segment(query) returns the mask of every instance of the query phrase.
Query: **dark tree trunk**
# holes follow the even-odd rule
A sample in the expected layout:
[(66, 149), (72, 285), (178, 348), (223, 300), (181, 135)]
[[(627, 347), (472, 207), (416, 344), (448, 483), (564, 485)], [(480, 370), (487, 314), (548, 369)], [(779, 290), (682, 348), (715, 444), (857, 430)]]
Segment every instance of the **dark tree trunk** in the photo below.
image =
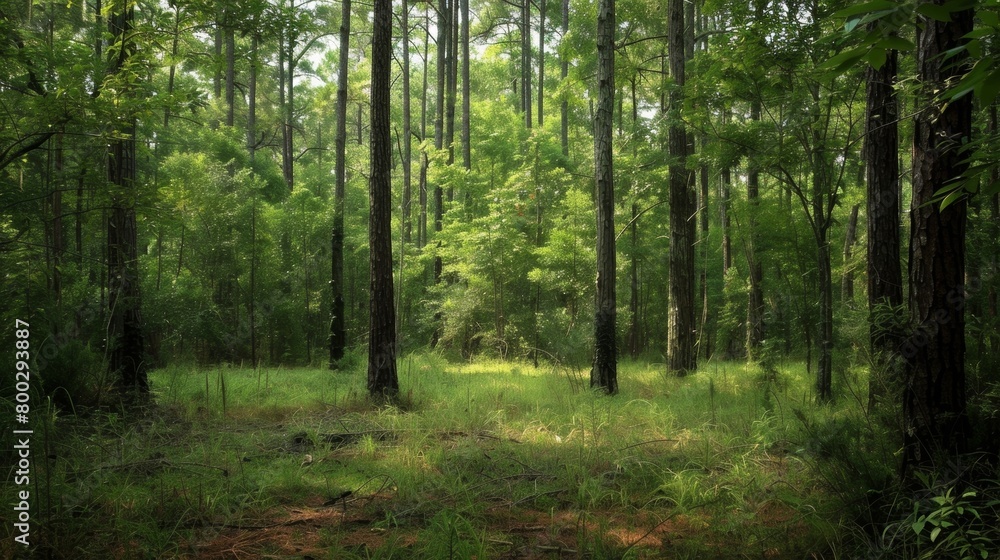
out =
[(668, 150), (671, 157), (669, 172), (670, 235), (668, 345), (668, 369), (679, 375), (684, 375), (696, 368), (697, 356), (695, 352), (696, 324), (695, 320), (694, 257), (695, 223), (691, 218), (694, 213), (694, 198), (686, 165), (688, 150), (688, 138), (682, 118), (683, 88), (685, 80), (684, 0), (668, 0), (668, 40), (670, 73), (676, 86), (670, 93), (670, 126), (668, 134)]
[(461, 34), (462, 56), (462, 145), (463, 167), (467, 170), (471, 170), (471, 135), (470, 131), (471, 123), (470, 111), (471, 107), (470, 57), (469, 4), (469, 0), (460, 0), (461, 8)]
[(331, 245), (332, 255), (332, 266), (331, 285), (332, 295), (329, 349), (330, 353), (329, 366), (333, 370), (343, 357), (346, 346), (344, 291), (344, 210), (346, 177), (347, 107), (349, 55), (351, 0), (342, 0), (342, 18), (340, 30), (340, 45), (336, 107), (334, 217)]
[[(903, 284), (900, 260), (900, 204), (898, 117), (898, 103), (894, 87), (897, 73), (897, 52), (890, 49), (882, 68), (866, 68), (866, 107), (864, 155), (866, 167), (867, 193), (867, 295), (868, 299), (870, 343), (875, 366), (880, 370), (893, 364), (903, 335), (899, 332), (891, 310), (901, 308), (903, 304)], [(883, 392), (877, 377), (873, 375), (869, 384), (869, 410), (873, 407)]]
[[(120, 389), (148, 394), (147, 366), (144, 354), (144, 339), (142, 325), (135, 205), (137, 194), (135, 159), (136, 145), (136, 120), (134, 115), (125, 115), (109, 147), (108, 158), (108, 178), (114, 188), (111, 211), (108, 220), (107, 254), (108, 262), (108, 304), (109, 316), (107, 334), (109, 372), (115, 376)], [(112, 58), (110, 66), (113, 73), (122, 72), (134, 48), (131, 42), (135, 7), (119, 5), (117, 9), (109, 16), (109, 32), (119, 46)]]
[(227, 111), (226, 116), (226, 125), (231, 127), (234, 125), (235, 107), (235, 34), (233, 17), (231, 8), (226, 8), (224, 18), (225, 26), (224, 30), (225, 44), (225, 99)]
[[(564, 94), (561, 104), (560, 112), (561, 116), (561, 144), (563, 156), (568, 158), (569, 152), (568, 129), (568, 100)], [(569, 21), (569, 0), (563, 0), (562, 7), (562, 39), (565, 39), (568, 33)], [(568, 76), (569, 56), (564, 52), (561, 56), (561, 79), (565, 82)]]
[[(765, 308), (762, 287), (763, 277), (762, 266), (757, 255), (757, 249), (759, 245), (759, 238), (757, 214), (759, 205), (759, 170), (755, 162), (751, 162), (749, 166), (747, 185), (747, 194), (749, 210), (749, 231), (746, 249), (748, 266), (749, 286), (747, 316), (747, 333), (746, 352), (749, 359), (759, 359), (758, 351), (764, 339), (765, 334), (764, 313)], [(751, 120), (755, 122), (760, 120), (761, 107), (759, 100), (754, 100), (751, 105)]]
[(537, 88), (537, 109), (538, 113), (537, 117), (539, 129), (544, 125), (544, 117), (543, 113), (544, 105), (545, 47), (545, 22), (546, 0), (540, 0), (539, 9), (539, 45), (538, 43), (539, 71)]
[[(711, 344), (708, 326), (710, 314), (708, 283), (709, 249), (709, 216), (708, 212), (709, 194), (709, 173), (707, 164), (700, 164), (699, 169), (699, 182), (700, 186), (698, 203), (699, 221), (699, 241), (702, 250), (699, 277), (701, 307), (701, 314), (697, 346), (700, 355), (702, 353), (707, 361), (711, 355)], [(706, 137), (702, 136), (700, 142), (700, 149), (704, 152)]]
[(598, 84), (598, 98), (595, 123), (595, 158), (597, 209), (597, 279), (595, 333), (595, 354), (590, 383), (592, 388), (599, 388), (610, 395), (617, 392), (616, 276), (615, 228), (614, 221), (613, 158), (612, 138), (614, 98), (614, 42), (616, 21), (615, 12), (615, 0), (599, 0), (597, 16)]
[(961, 148), (963, 141), (972, 135), (972, 98), (968, 95), (945, 104), (935, 96), (965, 72), (961, 53), (945, 59), (943, 54), (965, 44), (964, 36), (973, 30), (973, 9), (952, 12), (950, 23), (924, 17), (917, 49), (918, 82), (926, 109), (917, 113), (914, 128), (910, 254), (909, 266), (911, 327), (913, 331), (901, 348), (906, 365), (903, 399), (904, 421), (904, 472), (944, 464), (942, 460), (967, 451), (969, 425), (966, 410), (964, 284), (967, 205), (964, 199), (956, 201), (942, 211), (932, 200), (936, 191), (964, 172), (967, 168)]
[[(430, 36), (429, 31), (425, 36), (425, 41), (423, 55), (423, 85), (421, 99), (420, 141), (422, 142), (418, 184), (419, 209), (417, 244), (422, 249), (427, 243), (427, 205), (428, 201), (427, 184), (427, 169), (429, 164), (424, 142), (427, 138), (428, 91), (428, 69)], [(429, 29), (430, 20), (429, 15), (425, 15), (425, 28)]]
[(521, 27), (521, 68), (522, 82), (521, 86), (522, 94), (522, 110), (524, 114), (524, 123), (526, 128), (530, 130), (533, 126), (532, 111), (532, 54), (530, 28), (531, 30), (531, 0), (522, 0)]
[(396, 365), (395, 320), (392, 267), (391, 228), (391, 176), (392, 166), (390, 112), (390, 76), (392, 65), (392, 5), (390, 0), (375, 0), (373, 23), (371, 99), (371, 148), (369, 243), (370, 247), (370, 323), (367, 386), (370, 396), (378, 400), (394, 399), (399, 391)]
[(403, 128), (402, 151), (403, 183), (404, 183), (402, 205), (402, 235), (404, 243), (410, 243), (412, 239), (412, 222), (411, 217), (412, 195), (412, 169), (411, 106), (410, 61), (409, 34), (409, 5), (408, 0), (403, 0), (401, 24), (403, 53), (402, 65), (403, 101)]
[(633, 359), (637, 358), (642, 349), (642, 335), (640, 311), (640, 289), (638, 263), (638, 233), (637, 229), (638, 211), (638, 206), (634, 202), (631, 207), (631, 219), (630, 223), (631, 245), (630, 280), (630, 301), (629, 305), (631, 320), (628, 337), (628, 348), (630, 355)]
[(854, 271), (850, 261), (852, 259), (853, 247), (857, 240), (856, 235), (859, 207), (859, 203), (852, 206), (847, 226), (843, 255), (845, 268), (842, 280), (842, 301), (851, 306), (854, 298)]

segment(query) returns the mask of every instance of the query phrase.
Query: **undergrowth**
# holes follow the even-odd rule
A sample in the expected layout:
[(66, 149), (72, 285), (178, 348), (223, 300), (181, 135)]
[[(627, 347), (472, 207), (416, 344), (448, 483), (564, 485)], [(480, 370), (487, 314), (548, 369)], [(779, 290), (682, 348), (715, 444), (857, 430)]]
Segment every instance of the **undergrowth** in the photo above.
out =
[[(363, 364), (338, 370), (228, 367), (160, 369), (152, 374), (155, 404), (130, 410), (78, 410), (75, 415), (49, 407), (36, 456), (32, 554), (50, 558), (231, 558), (255, 557), (326, 558), (845, 558), (863, 550), (966, 550), (978, 555), (994, 533), (964, 521), (993, 518), (997, 504), (985, 498), (990, 489), (950, 489), (933, 480), (927, 498), (892, 508), (871, 492), (891, 470), (892, 443), (868, 437), (884, 431), (875, 419), (859, 416), (847, 390), (836, 406), (819, 408), (812, 404), (811, 382), (801, 364), (773, 363), (765, 369), (742, 363), (710, 363), (683, 379), (665, 374), (661, 365), (623, 362), (619, 368), (621, 394), (607, 398), (586, 389), (586, 371), (555, 365), (501, 362), (450, 363), (433, 354), (416, 354), (400, 359), (401, 403), (377, 406), (364, 396)], [(859, 513), (873, 504), (888, 511), (913, 510), (884, 535), (858, 528), (870, 522)], [(17, 552), (8, 536), (0, 553), (7, 558)]]

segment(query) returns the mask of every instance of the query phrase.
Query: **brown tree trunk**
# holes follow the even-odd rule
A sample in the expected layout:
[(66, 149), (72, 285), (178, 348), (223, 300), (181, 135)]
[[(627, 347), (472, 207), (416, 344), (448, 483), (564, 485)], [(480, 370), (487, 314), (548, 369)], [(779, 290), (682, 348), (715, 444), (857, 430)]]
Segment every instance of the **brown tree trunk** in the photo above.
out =
[(462, 56), (462, 145), (463, 167), (467, 170), (471, 170), (471, 135), (470, 131), (471, 123), (470, 111), (471, 107), (470, 57), (469, 0), (460, 0), (461, 8), (461, 34)]
[[(748, 293), (746, 354), (749, 359), (759, 359), (759, 349), (764, 339), (765, 334), (764, 313), (765, 309), (762, 286), (763, 278), (762, 265), (757, 255), (757, 249), (759, 245), (759, 229), (757, 217), (759, 205), (759, 170), (755, 162), (751, 162), (749, 166), (747, 184), (747, 193), (749, 217), (749, 231), (746, 246), (746, 256), (748, 264), (749, 289)], [(754, 100), (751, 104), (751, 120), (755, 122), (759, 121), (761, 117), (761, 106), (759, 100)]]
[(545, 37), (545, 22), (546, 0), (540, 0), (539, 9), (539, 15), (540, 19), (539, 26), (539, 36), (538, 53), (539, 67), (537, 91), (537, 96), (538, 114), (537, 116), (539, 129), (544, 125), (544, 116), (543, 112), (544, 106), (544, 89), (545, 49), (544, 45)]
[[(134, 115), (125, 115), (109, 147), (108, 158), (108, 180), (114, 187), (111, 210), (108, 219), (107, 255), (108, 261), (108, 305), (109, 315), (107, 335), (109, 372), (117, 378), (117, 383), (121, 389), (142, 394), (148, 393), (147, 368), (145, 357), (140, 298), (135, 203), (137, 192), (135, 160), (136, 146), (136, 120)], [(111, 61), (111, 73), (121, 72), (134, 49), (131, 40), (134, 17), (134, 7), (117, 4), (108, 20), (110, 34), (119, 46)]]
[(691, 218), (694, 213), (694, 198), (686, 165), (688, 150), (688, 138), (682, 118), (683, 88), (685, 81), (685, 71), (684, 0), (668, 0), (668, 40), (670, 73), (676, 86), (670, 93), (670, 122), (668, 136), (668, 149), (671, 159), (669, 170), (670, 237), (669, 262), (668, 369), (679, 375), (684, 375), (696, 369), (697, 357), (695, 352), (696, 324), (695, 318), (694, 259), (695, 223)]
[(402, 150), (403, 183), (402, 214), (402, 237), (404, 243), (410, 243), (412, 239), (412, 222), (411, 217), (412, 195), (412, 168), (411, 105), (409, 28), (409, 0), (403, 0), (401, 24), (403, 53), (402, 63), (403, 105), (403, 127)]
[(842, 279), (842, 299), (847, 305), (852, 305), (854, 297), (854, 272), (853, 267), (850, 262), (852, 255), (853, 247), (857, 241), (856, 236), (857, 223), (858, 221), (859, 204), (854, 204), (851, 209), (846, 231), (843, 255), (845, 269)]
[(918, 38), (917, 69), (924, 110), (917, 113), (914, 126), (910, 255), (910, 305), (912, 333), (903, 344), (902, 354), (906, 361), (903, 401), (904, 419), (904, 449), (903, 472), (941, 465), (967, 450), (969, 427), (966, 409), (964, 283), (967, 203), (961, 198), (942, 211), (932, 200), (936, 191), (963, 173), (967, 168), (961, 148), (963, 140), (972, 136), (972, 98), (968, 95), (944, 104), (936, 96), (964, 72), (964, 51), (945, 59), (943, 55), (965, 43), (964, 36), (973, 30), (974, 11), (969, 9), (951, 13), (951, 22), (941, 22), (932, 18), (922, 18), (923, 29)]
[(332, 262), (331, 286), (332, 294), (329, 351), (329, 367), (335, 369), (339, 361), (343, 358), (346, 345), (344, 297), (344, 212), (346, 173), (347, 112), (351, 0), (343, 0), (340, 33), (340, 43), (336, 106), (334, 214), (331, 243)]
[(370, 318), (367, 387), (371, 397), (378, 400), (394, 399), (399, 391), (396, 364), (395, 319), (392, 270), (391, 225), (391, 182), (392, 160), (390, 117), (390, 79), (392, 64), (392, 0), (374, 0), (372, 55), (370, 152), (371, 156), (369, 236), (370, 254)]
[[(561, 145), (563, 156), (568, 158), (569, 152), (568, 127), (568, 100), (564, 94), (561, 104), (560, 112), (561, 118)], [(569, 20), (569, 0), (563, 0), (562, 7), (562, 39), (566, 38), (568, 34)], [(561, 71), (560, 75), (563, 82), (568, 78), (569, 55), (564, 52), (561, 56)]]
[(524, 114), (524, 123), (526, 128), (530, 130), (533, 126), (532, 111), (532, 68), (531, 37), (530, 33), (531, 25), (531, 0), (522, 0), (521, 27), (521, 68), (522, 82), (521, 86), (522, 94), (522, 110)]
[[(891, 309), (903, 306), (903, 284), (900, 260), (900, 232), (898, 104), (894, 86), (897, 73), (897, 51), (889, 50), (882, 68), (866, 68), (866, 108), (864, 153), (867, 185), (867, 288), (870, 344), (875, 366), (880, 370), (893, 365), (903, 335), (898, 330)], [(873, 408), (883, 392), (877, 377), (872, 375), (869, 384), (869, 410)]]
[(598, 68), (597, 73), (598, 97), (595, 125), (595, 171), (597, 206), (597, 279), (595, 333), (595, 353), (590, 382), (591, 388), (598, 388), (609, 394), (617, 393), (616, 271), (615, 228), (614, 221), (613, 151), (612, 140), (614, 97), (614, 42), (616, 22), (615, 9), (615, 0), (598, 0), (597, 31)]

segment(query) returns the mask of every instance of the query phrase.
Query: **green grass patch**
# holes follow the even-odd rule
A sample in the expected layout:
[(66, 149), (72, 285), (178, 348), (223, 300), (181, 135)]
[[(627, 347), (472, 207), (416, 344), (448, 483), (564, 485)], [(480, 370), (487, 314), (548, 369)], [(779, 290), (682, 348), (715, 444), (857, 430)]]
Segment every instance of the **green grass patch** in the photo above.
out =
[(666, 375), (661, 365), (624, 361), (619, 368), (621, 394), (610, 398), (587, 390), (587, 370), (504, 362), (449, 363), (430, 353), (405, 356), (399, 363), (402, 405), (384, 407), (366, 399), (363, 367), (347, 370), (213, 367), (207, 368), (170, 367), (152, 373), (156, 405), (124, 414), (97, 412), (76, 416), (53, 415), (38, 466), (34, 552), (56, 558), (231, 558), (236, 557), (335, 558), (775, 558), (834, 557), (842, 555), (852, 519), (822, 468), (822, 434), (853, 408), (852, 402), (817, 410), (811, 401), (810, 380), (801, 364), (788, 364), (767, 372), (743, 363), (711, 363), (684, 379)]

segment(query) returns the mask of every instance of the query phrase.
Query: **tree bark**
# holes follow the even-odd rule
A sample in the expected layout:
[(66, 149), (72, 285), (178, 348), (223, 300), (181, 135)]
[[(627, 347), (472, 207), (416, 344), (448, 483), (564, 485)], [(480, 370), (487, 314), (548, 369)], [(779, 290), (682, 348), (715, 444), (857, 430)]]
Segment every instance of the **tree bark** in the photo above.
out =
[(598, 83), (598, 98), (595, 123), (595, 173), (597, 204), (597, 278), (595, 332), (595, 353), (590, 383), (592, 388), (598, 388), (608, 394), (614, 394), (618, 391), (617, 380), (616, 284), (616, 263), (614, 209), (613, 152), (612, 140), (614, 99), (614, 42), (616, 22), (615, 0), (599, 0), (597, 17)]
[(544, 124), (544, 103), (545, 49), (545, 22), (546, 0), (540, 0), (539, 9), (539, 36), (538, 51), (539, 68), (537, 90), (537, 113), (538, 125), (540, 129)]
[(471, 107), (470, 57), (470, 43), (469, 0), (460, 0), (461, 8), (461, 34), (462, 56), (462, 145), (463, 167), (467, 170), (471, 170), (471, 117), (470, 113)]
[[(757, 255), (757, 248), (759, 244), (759, 229), (757, 215), (759, 204), (759, 170), (756, 163), (751, 161), (748, 168), (747, 190), (748, 208), (749, 212), (748, 227), (749, 231), (746, 246), (746, 256), (748, 264), (749, 288), (748, 295), (746, 352), (749, 359), (759, 359), (759, 350), (765, 335), (764, 312), (765, 308), (762, 287), (763, 277), (762, 266)], [(751, 121), (756, 122), (761, 118), (761, 101), (754, 99), (751, 104)]]
[(853, 252), (853, 247), (857, 241), (856, 234), (857, 224), (858, 220), (859, 204), (854, 204), (851, 209), (846, 231), (843, 257), (845, 270), (842, 279), (842, 299), (846, 304), (851, 305), (854, 298), (854, 270), (850, 263)]
[[(866, 167), (867, 193), (866, 212), (867, 218), (867, 293), (870, 318), (869, 334), (871, 349), (876, 365), (887, 366), (898, 351), (902, 336), (895, 324), (890, 308), (900, 308), (903, 304), (903, 284), (900, 260), (900, 232), (898, 103), (894, 87), (897, 73), (897, 52), (890, 49), (882, 68), (866, 68), (866, 109), (864, 155)], [(869, 385), (869, 409), (873, 406), (882, 392), (874, 377)]]
[(403, 182), (402, 217), (402, 235), (404, 243), (410, 243), (412, 239), (412, 222), (411, 217), (412, 195), (412, 168), (411, 164), (412, 156), (411, 119), (410, 49), (409, 44), (409, 0), (403, 0), (401, 24), (403, 55), (402, 63), (403, 103), (403, 128), (402, 151)]
[[(136, 146), (136, 117), (128, 112), (123, 118), (109, 147), (108, 158), (108, 181), (115, 186), (112, 196), (112, 205), (108, 220), (107, 250), (108, 254), (108, 305), (109, 315), (107, 335), (109, 372), (117, 378), (117, 384), (122, 390), (144, 395), (149, 391), (140, 298), (135, 203), (137, 192), (135, 160)], [(119, 46), (110, 63), (110, 73), (117, 74), (126, 71), (128, 59), (135, 50), (131, 40), (134, 18), (134, 6), (116, 2), (108, 20), (110, 34)], [(129, 97), (131, 92), (126, 91), (121, 94)]]
[(392, 61), (392, 0), (374, 0), (372, 52), (371, 108), (370, 150), (371, 154), (369, 235), (370, 253), (370, 320), (367, 386), (370, 396), (377, 400), (395, 399), (399, 391), (396, 364), (395, 318), (393, 288), (391, 234), (391, 176), (392, 166), (390, 112), (390, 80)]
[[(563, 156), (568, 158), (569, 152), (568, 127), (568, 99), (564, 94), (560, 105), (561, 125), (561, 145)], [(563, 0), (562, 7), (562, 39), (564, 40), (568, 34), (569, 20), (569, 0)], [(569, 58), (568, 54), (561, 55), (561, 78), (564, 83), (568, 76)]]
[(329, 367), (334, 370), (344, 355), (346, 343), (344, 297), (344, 216), (346, 173), (346, 162), (348, 83), (351, 0), (343, 0), (340, 33), (340, 44), (336, 106), (334, 214), (331, 243), (332, 263), (331, 285), (332, 297), (329, 348)]
[(533, 126), (532, 111), (532, 68), (531, 38), (530, 34), (531, 24), (531, 0), (522, 0), (521, 27), (521, 44), (522, 106), (525, 128), (530, 130)]
[(670, 73), (674, 81), (670, 94), (670, 122), (668, 136), (668, 149), (671, 161), (669, 169), (670, 236), (668, 340), (668, 369), (681, 376), (696, 369), (697, 357), (695, 352), (696, 324), (695, 320), (694, 261), (695, 223), (693, 219), (694, 209), (694, 194), (690, 187), (691, 183), (686, 166), (688, 143), (687, 133), (682, 118), (683, 92), (685, 73), (684, 0), (668, 0), (668, 40)]
[[(960, 147), (972, 134), (972, 100), (970, 95), (945, 103), (936, 95), (964, 73), (964, 50), (946, 59), (943, 54), (965, 44), (964, 36), (973, 30), (974, 11), (969, 9), (951, 13), (951, 22), (941, 22), (932, 18), (922, 18), (923, 29), (918, 38), (917, 57), (917, 76), (923, 108), (916, 116), (914, 127), (910, 253), (910, 289), (909, 298), (912, 332), (903, 345), (902, 354), (906, 361), (903, 401), (904, 421), (904, 446), (903, 473), (941, 465), (967, 450), (969, 426), (966, 408), (965, 349), (965, 240), (967, 204), (964, 199), (957, 200), (942, 211), (932, 200), (936, 191), (963, 173), (968, 168)], [(939, 6), (944, 0), (934, 0)]]

